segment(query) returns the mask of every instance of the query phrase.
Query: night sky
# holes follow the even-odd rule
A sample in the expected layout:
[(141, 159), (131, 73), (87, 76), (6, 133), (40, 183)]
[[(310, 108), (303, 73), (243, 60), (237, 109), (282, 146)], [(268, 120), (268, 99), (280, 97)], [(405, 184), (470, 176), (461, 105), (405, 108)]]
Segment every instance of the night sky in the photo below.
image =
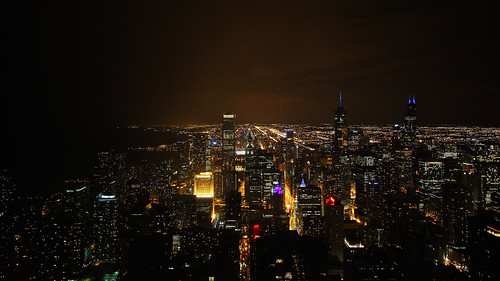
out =
[(218, 123), (222, 112), (234, 111), (239, 122), (331, 123), (340, 90), (352, 124), (385, 124), (401, 122), (409, 93), (417, 96), (419, 124), (450, 124), (499, 126), (499, 44), (498, 8), (469, 1), (300, 1), (144, 1), (71, 1), (67, 3), (27, 2), (2, 0), (0, 12), (2, 22), (1, 37), (2, 75), (1, 79), (3, 138), (10, 150), (2, 159), (5, 167), (17, 167), (23, 162), (27, 169), (42, 166), (56, 173), (61, 166), (77, 165), (77, 159), (94, 152), (108, 127), (131, 124), (161, 124)]

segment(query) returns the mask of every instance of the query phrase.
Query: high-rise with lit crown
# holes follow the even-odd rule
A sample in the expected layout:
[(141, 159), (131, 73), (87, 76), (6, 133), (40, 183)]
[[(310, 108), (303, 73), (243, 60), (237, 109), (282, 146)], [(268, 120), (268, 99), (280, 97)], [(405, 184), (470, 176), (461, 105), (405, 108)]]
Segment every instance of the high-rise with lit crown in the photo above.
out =
[(214, 185), (213, 176), (211, 172), (203, 172), (195, 175), (194, 184), (194, 194), (198, 198), (210, 198), (214, 196)]
[(343, 261), (344, 235), (344, 207), (342, 203), (336, 198), (333, 195), (325, 199), (325, 220), (327, 239), (328, 240), (330, 253), (338, 257), (340, 261)]
[(407, 112), (404, 119), (404, 123), (402, 135), (404, 148), (413, 149), (416, 143), (417, 121), (417, 113), (416, 100), (414, 94), (413, 97), (409, 97), (408, 102), (407, 108)]

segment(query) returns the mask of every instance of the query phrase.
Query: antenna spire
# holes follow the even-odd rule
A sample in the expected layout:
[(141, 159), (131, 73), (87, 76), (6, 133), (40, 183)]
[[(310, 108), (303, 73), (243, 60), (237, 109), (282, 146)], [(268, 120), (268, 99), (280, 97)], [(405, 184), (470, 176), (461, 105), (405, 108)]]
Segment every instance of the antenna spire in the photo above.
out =
[(340, 101), (340, 107), (342, 107), (342, 94), (340, 89), (340, 99), (339, 97)]

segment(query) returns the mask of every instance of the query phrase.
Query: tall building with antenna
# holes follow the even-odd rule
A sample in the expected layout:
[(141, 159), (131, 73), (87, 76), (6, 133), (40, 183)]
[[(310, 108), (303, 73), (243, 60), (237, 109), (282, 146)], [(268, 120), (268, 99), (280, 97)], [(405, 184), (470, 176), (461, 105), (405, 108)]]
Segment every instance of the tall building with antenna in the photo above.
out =
[(339, 101), (339, 106), (335, 112), (333, 128), (334, 128), (333, 151), (333, 172), (332, 177), (335, 178), (334, 186), (330, 186), (334, 191), (323, 195), (328, 196), (334, 195), (338, 196), (343, 200), (348, 198), (347, 194), (350, 187), (350, 166), (348, 148), (349, 137), (348, 120), (348, 115), (342, 104), (342, 94), (340, 90)]
[(342, 105), (342, 94), (340, 91), (340, 95), (339, 102), (340, 100), (339, 106), (335, 112), (334, 121), (334, 151), (336, 156), (345, 155), (347, 154), (348, 144), (348, 117), (346, 112)]

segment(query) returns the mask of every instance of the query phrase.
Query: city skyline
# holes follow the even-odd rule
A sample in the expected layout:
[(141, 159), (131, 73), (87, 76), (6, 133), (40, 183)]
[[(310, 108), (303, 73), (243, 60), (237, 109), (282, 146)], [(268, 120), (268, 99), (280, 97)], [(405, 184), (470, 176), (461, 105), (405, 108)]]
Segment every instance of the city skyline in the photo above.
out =
[[(125, 151), (124, 142), (117, 137), (116, 133), (127, 128), (137, 129), (141, 130), (151, 128), (162, 128), (167, 131), (172, 130), (182, 132), (185, 127), (188, 131), (194, 128), (213, 127), (221, 126), (221, 121), (214, 124), (198, 124), (180, 125), (154, 124), (150, 125), (134, 124), (113, 127), (109, 126), (99, 127), (90, 134), (87, 130), (83, 140), (70, 141), (73, 146), (69, 146), (63, 141), (52, 143), (45, 145), (52, 146), (55, 150), (40, 150), (35, 147), (26, 147), (25, 143), (18, 144), (6, 153), (3, 162), (3, 168), (6, 173), (12, 175), (17, 179), (21, 192), (34, 192), (42, 194), (53, 191), (61, 187), (66, 180), (74, 178), (88, 178), (91, 174), (90, 168), (95, 160), (95, 152), (111, 150)], [(283, 129), (283, 135), (288, 128), (294, 128), (304, 126), (322, 126), (326, 133), (335, 137), (346, 133), (348, 129), (361, 128), (371, 128), (389, 129), (396, 125), (405, 128), (408, 116), (401, 117), (395, 122), (383, 125), (372, 125), (354, 124), (350, 121), (343, 124), (350, 124), (339, 132), (335, 131), (335, 124), (338, 118), (337, 114), (346, 115), (351, 108), (345, 105), (343, 94), (339, 90), (337, 104), (337, 109), (329, 122), (316, 124), (286, 123), (266, 123), (277, 125)], [(482, 131), (491, 127), (492, 136), (498, 135), (499, 127), (459, 126), (448, 124), (424, 126), (420, 125), (419, 135), (428, 131), (432, 132), (435, 127), (437, 131), (449, 129), (470, 130), (471, 137), (475, 131)], [(409, 94), (405, 99), (405, 104), (413, 109), (413, 119), (417, 116), (415, 108), (418, 102), (416, 94)], [(267, 125), (265, 123), (242, 123), (238, 121), (232, 126), (243, 127)], [(27, 163), (31, 165), (42, 165), (27, 172), (24, 167)], [(234, 119), (240, 115), (232, 112), (227, 112)], [(154, 141), (157, 145), (161, 144), (157, 135)], [(65, 132), (59, 132), (60, 136), (64, 138), (75, 135), (60, 135)], [(148, 137), (144, 137), (143, 141), (148, 141)], [(349, 113), (349, 120), (353, 116)], [(42, 159), (40, 155), (47, 155)], [(282, 137), (278, 133), (276, 137)], [(91, 138), (93, 134), (96, 138)], [(22, 141), (30, 141), (25, 139)]]
[(40, 175), (72, 165), (80, 165), (67, 157), (87, 159), (109, 139), (108, 130), (117, 126), (161, 124), (216, 124), (220, 112), (235, 111), (239, 123), (269, 123), (308, 124), (331, 123), (338, 101), (339, 90), (343, 92), (343, 104), (348, 108), (350, 123), (383, 125), (400, 122), (407, 96), (415, 94), (419, 104), (419, 124), (424, 125), (449, 124), (471, 126), (500, 126), (496, 110), (498, 50), (496, 14), (487, 4), (476, 5), (465, 1), (436, 3), (432, 1), (409, 3), (392, 2), (354, 4), (350, 1), (284, 2), (221, 2), (214, 6), (200, 1), (187, 3), (167, 2), (139, 5), (129, 3), (113, 6), (87, 0), (85, 4), (27, 3), (12, 1), (5, 4), (0, 15), (4, 21), (2, 52), (2, 78), (0, 82), (3, 97), (1, 114), (5, 133), (4, 146), (9, 148), (0, 167), (23, 167), (19, 157), (44, 170)]
[(499, 280), (500, 273), (495, 266), (500, 260), (500, 121), (498, 110), (500, 50), (498, 11), (492, 4), (466, 1), (298, 1), (122, 1), (118, 4), (90, 0), (59, 2), (6, 1), (0, 10), (0, 31), (2, 150), (0, 158), (0, 279), (98, 281), (172, 280), (245, 281), (276, 280), (346, 281), (369, 280)]
[(498, 259), (500, 210), (499, 180), (500, 162), (500, 128), (440, 127), (419, 126), (416, 100), (412, 95), (407, 102), (407, 110), (400, 123), (392, 126), (354, 126), (349, 124), (349, 109), (339, 104), (332, 124), (305, 125), (295, 124), (238, 124), (237, 114), (227, 112), (220, 114), (221, 124), (200, 126), (130, 126), (114, 129), (113, 149), (97, 153), (89, 177), (64, 181), (61, 189), (41, 195), (30, 192), (18, 192), (17, 180), (0, 170), (0, 211), (2, 248), (0, 276), (18, 280), (30, 279), (105, 280), (169, 280), (173, 278), (184, 280), (435, 280), (496, 280), (499, 274), (493, 266)]

